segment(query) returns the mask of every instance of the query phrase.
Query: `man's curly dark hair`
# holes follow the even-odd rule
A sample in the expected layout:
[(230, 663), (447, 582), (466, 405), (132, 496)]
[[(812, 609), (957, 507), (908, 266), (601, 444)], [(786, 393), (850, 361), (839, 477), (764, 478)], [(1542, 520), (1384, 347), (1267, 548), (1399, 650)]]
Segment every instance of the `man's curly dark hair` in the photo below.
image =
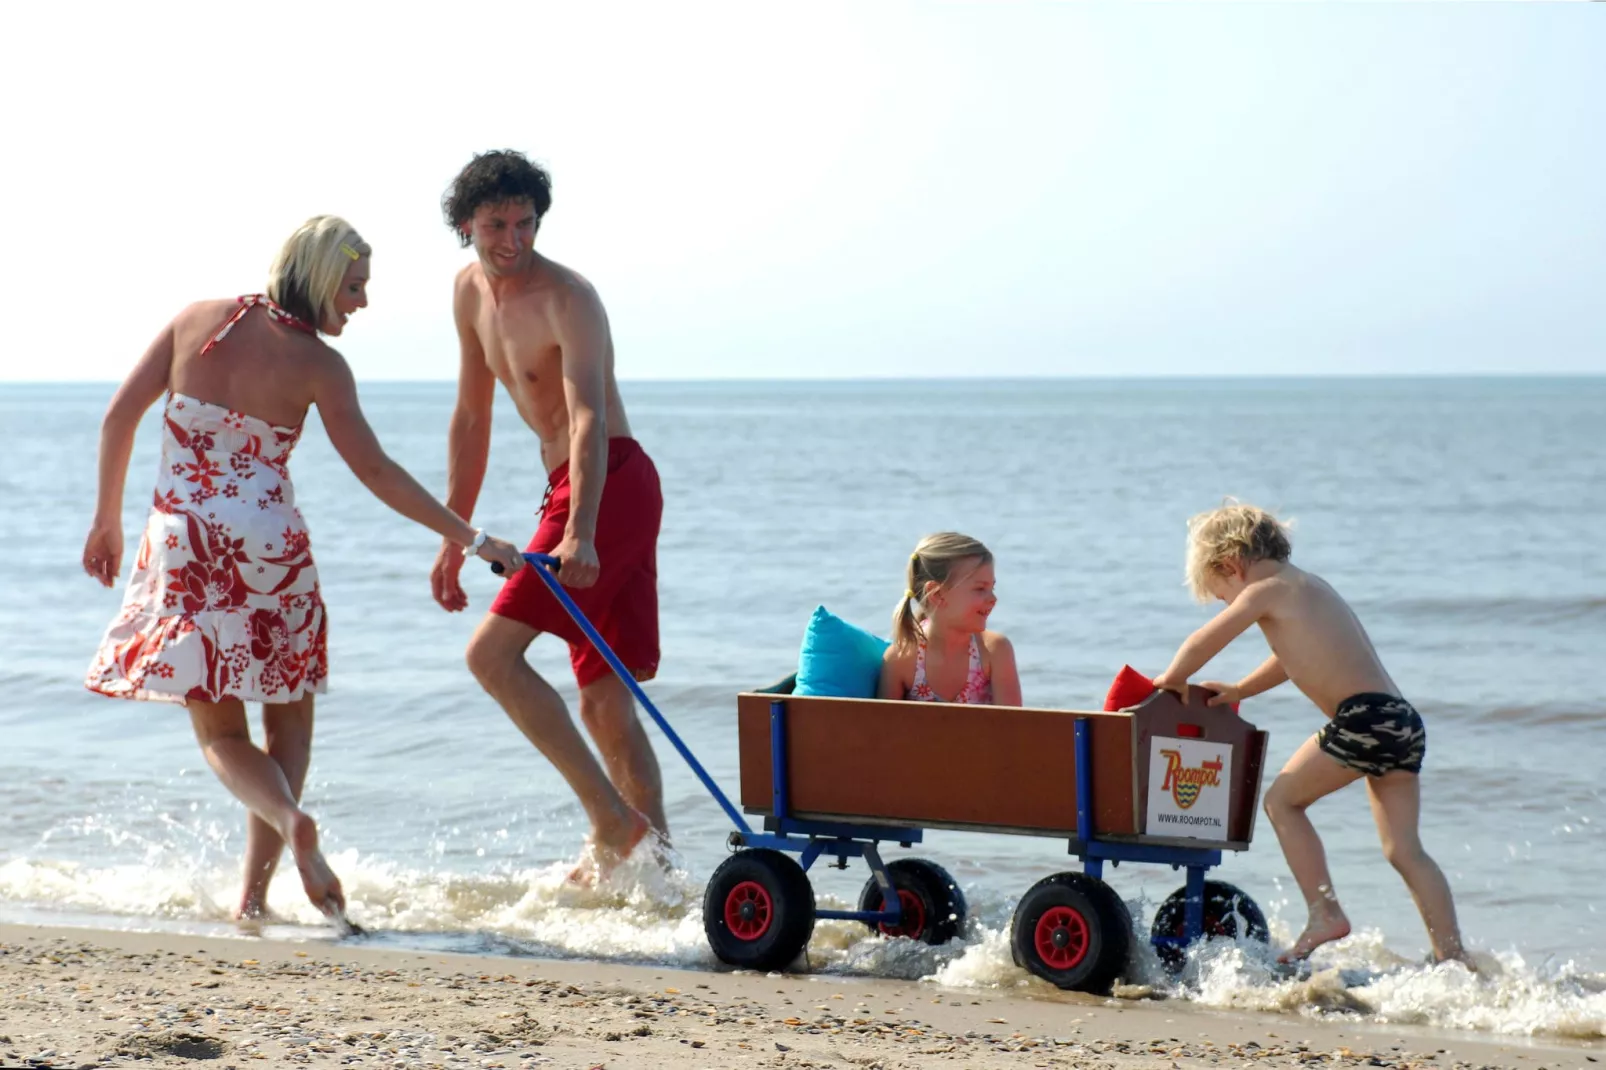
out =
[(447, 223), (457, 235), (463, 247), (469, 246), (472, 240), (465, 228), (479, 207), (486, 204), (499, 204), (514, 200), (528, 199), (533, 202), (537, 228), (551, 204), (551, 176), (545, 169), (529, 161), (523, 154), (513, 150), (493, 150), (476, 156), (455, 178), (442, 198), (442, 208)]

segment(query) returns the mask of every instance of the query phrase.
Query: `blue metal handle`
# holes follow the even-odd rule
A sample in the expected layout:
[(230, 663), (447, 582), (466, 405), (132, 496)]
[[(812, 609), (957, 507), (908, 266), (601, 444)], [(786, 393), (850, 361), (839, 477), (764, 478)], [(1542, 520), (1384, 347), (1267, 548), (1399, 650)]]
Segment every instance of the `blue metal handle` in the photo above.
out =
[[(524, 557), (536, 571), (551, 592), (616, 674), (625, 684), (741, 832), (752, 835), (752, 828), (687, 747), (641, 688), (638, 682), (563, 588), (556, 573), (562, 565), (558, 558), (547, 554), (523, 553)], [(490, 566), (495, 573), (502, 574), (504, 570), (498, 562)]]
[[(561, 561), (553, 555), (530, 553), (526, 552), (522, 556), (532, 565), (545, 567), (555, 572), (561, 568)], [(500, 562), (493, 562), (490, 566), (492, 572), (498, 575), (504, 574), (505, 570)]]

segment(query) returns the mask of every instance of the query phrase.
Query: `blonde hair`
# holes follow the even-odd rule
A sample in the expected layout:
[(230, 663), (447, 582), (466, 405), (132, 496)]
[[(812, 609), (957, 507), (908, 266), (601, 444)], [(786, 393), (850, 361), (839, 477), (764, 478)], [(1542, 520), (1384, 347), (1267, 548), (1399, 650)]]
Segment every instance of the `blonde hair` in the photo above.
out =
[(1287, 561), (1292, 550), (1287, 525), (1265, 510), (1228, 498), (1221, 507), (1192, 517), (1188, 522), (1189, 538), (1186, 572), (1186, 582), (1195, 598), (1201, 602), (1210, 602), (1211, 595), (1206, 585), (1209, 575), (1223, 571), (1233, 561), (1240, 560), (1247, 564), (1262, 560)]
[(909, 559), (906, 572), (906, 590), (893, 613), (893, 641), (896, 649), (905, 650), (918, 646), (921, 636), (917, 623), (925, 614), (917, 614), (913, 603), (919, 603), (922, 611), (928, 585), (945, 586), (959, 575), (958, 566), (967, 560), (974, 561), (973, 569), (992, 562), (992, 553), (979, 541), (966, 535), (950, 532), (941, 532), (923, 537)]
[(299, 227), (281, 247), (270, 268), (267, 295), (288, 313), (320, 329), (325, 321), (334, 315), (334, 300), (348, 267), (359, 257), (371, 255), (371, 248), (348, 222), (338, 216), (320, 215), (310, 219)]

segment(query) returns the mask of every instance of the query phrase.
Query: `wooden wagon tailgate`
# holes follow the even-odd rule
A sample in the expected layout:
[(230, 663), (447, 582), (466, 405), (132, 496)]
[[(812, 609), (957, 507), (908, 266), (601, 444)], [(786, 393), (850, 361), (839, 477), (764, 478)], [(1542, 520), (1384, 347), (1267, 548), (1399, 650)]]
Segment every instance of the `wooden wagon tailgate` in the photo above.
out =
[(1137, 831), (1133, 800), (1133, 732), (1130, 714), (791, 696), (749, 692), (738, 699), (742, 807), (757, 813), (773, 813), (770, 743), (770, 703), (776, 699), (786, 702), (789, 808), (793, 814), (935, 825), (989, 826), (1018, 831), (1074, 835), (1076, 827), (1075, 721), (1086, 716), (1092, 725), (1095, 830), (1101, 834), (1130, 834)]
[[(1171, 693), (1158, 693), (1132, 710), (1134, 716), (1137, 789), (1133, 797), (1138, 809), (1138, 830), (1145, 833), (1145, 841), (1187, 843), (1236, 850), (1246, 850), (1252, 836), (1259, 795), (1259, 787), (1268, 735), (1229, 709), (1207, 707), (1204, 693), (1196, 688), (1191, 691), (1189, 705), (1183, 706)], [(1150, 752), (1156, 737), (1170, 738), (1179, 736), (1188, 737), (1201, 744), (1210, 743), (1225, 748), (1231, 757), (1230, 780), (1220, 787), (1227, 792), (1226, 827), (1217, 835), (1194, 839), (1155, 836), (1148, 819), (1147, 805), (1154, 796), (1150, 782)]]

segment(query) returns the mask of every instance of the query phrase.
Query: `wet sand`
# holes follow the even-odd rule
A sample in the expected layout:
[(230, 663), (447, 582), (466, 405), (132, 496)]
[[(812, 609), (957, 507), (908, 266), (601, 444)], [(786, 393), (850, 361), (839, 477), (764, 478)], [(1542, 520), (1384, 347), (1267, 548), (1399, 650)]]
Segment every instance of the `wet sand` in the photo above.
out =
[(234, 1067), (267, 1066), (426, 1068), (681, 1068), (774, 1067), (861, 1070), (945, 1067), (1203, 1068), (1212, 1067), (1571, 1068), (1606, 1067), (1606, 1044), (1511, 1040), (1299, 1017), (1220, 1013), (1173, 1002), (942, 988), (927, 984), (808, 975), (703, 972), (601, 963), (403, 952), (341, 945), (0, 925), (0, 1067)]

